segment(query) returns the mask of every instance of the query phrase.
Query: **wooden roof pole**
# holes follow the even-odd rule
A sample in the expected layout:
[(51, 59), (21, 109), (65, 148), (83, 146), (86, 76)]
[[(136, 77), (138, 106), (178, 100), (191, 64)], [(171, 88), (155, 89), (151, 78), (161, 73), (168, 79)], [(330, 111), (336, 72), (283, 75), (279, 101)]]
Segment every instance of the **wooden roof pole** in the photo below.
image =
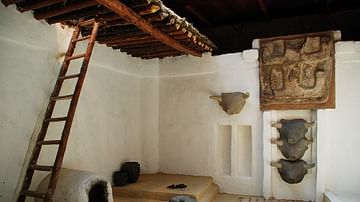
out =
[(124, 19), (127, 20), (132, 23), (140, 29), (148, 33), (154, 37), (154, 38), (175, 49), (192, 55), (195, 56), (201, 57), (201, 52), (195, 50), (185, 46), (180, 43), (174, 39), (165, 34), (157, 28), (153, 26), (134, 11), (118, 0), (96, 0), (96, 1), (114, 12)]

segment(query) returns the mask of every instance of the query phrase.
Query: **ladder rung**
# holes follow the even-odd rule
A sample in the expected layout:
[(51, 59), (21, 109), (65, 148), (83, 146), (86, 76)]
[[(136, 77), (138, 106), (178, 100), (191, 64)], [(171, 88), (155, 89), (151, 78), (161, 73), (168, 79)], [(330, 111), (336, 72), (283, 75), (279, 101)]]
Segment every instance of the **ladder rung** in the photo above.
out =
[(49, 140), (45, 141), (40, 141), (36, 144), (39, 145), (51, 145), (60, 144), (61, 142), (61, 140)]
[(22, 191), (21, 194), (24, 195), (37, 198), (42, 198), (43, 200), (46, 196), (46, 193), (41, 193), (33, 191), (27, 190), (26, 191)]
[(92, 36), (90, 35), (87, 36), (73, 40), (72, 42), (77, 42), (86, 40), (90, 38)]
[(53, 167), (54, 166), (50, 166), (38, 165), (34, 165), (30, 167), (32, 168), (31, 169), (42, 171), (52, 171)]
[(54, 118), (50, 118), (44, 120), (47, 122), (55, 122), (66, 121), (67, 119), (67, 117), (58, 117)]
[[(100, 23), (95, 20), (84, 21), (81, 19), (75, 29), (72, 38), (75, 43), (70, 43), (62, 66), (49, 102), (45, 117), (43, 120), (43, 125), (39, 134), (39, 139), (36, 143), (36, 146), (33, 151), (31, 160), (26, 169), (26, 174), (23, 181), (21, 191), (17, 201), (26, 201), (27, 196), (32, 197), (41, 198), (46, 201), (52, 201), (53, 196), (63, 159), (69, 133), (77, 104), (77, 99), (84, 81), (85, 74), (88, 67), (89, 60), (94, 46), (95, 40), (91, 40), (96, 38)], [(50, 172), (53, 177), (48, 186), (46, 193), (42, 193), (29, 190), (32, 184), (33, 186), (34, 174), (45, 173), (40, 171), (45, 171), (49, 174)], [(76, 41), (85, 40), (89, 36), (83, 36), (83, 38), (78, 38), (81, 31), (80, 26), (88, 25), (92, 30), (89, 41), (87, 44), (86, 53), (78, 55), (74, 53)], [(55, 155), (57, 157), (53, 163), (43, 163), (45, 165), (38, 165), (42, 163), (38, 161), (41, 156), (41, 150), (43, 145), (55, 145), (59, 148)], [(63, 122), (59, 124), (66, 124), (62, 130), (62, 137), (58, 139), (50, 139), (44, 140), (48, 134), (47, 130), (51, 122)], [(64, 99), (68, 99), (73, 98), (72, 102), (67, 115), (54, 115), (53, 113), (57, 103), (51, 100)], [(76, 90), (76, 94), (73, 95), (59, 94), (65, 79), (73, 79), (71, 78), (77, 79)], [(82, 57), (83, 63), (80, 72), (74, 72), (74, 74), (66, 75), (69, 67), (70, 61)]]
[(94, 19), (90, 19), (90, 20), (83, 21), (78, 24), (80, 26), (85, 26), (93, 24), (95, 21)]
[(62, 80), (75, 78), (80, 76), (80, 74), (74, 74), (70, 75), (64, 76), (59, 77), (59, 80)]
[(52, 97), (51, 100), (63, 100), (72, 99), (73, 95), (66, 95), (62, 96)]
[(82, 54), (81, 54), (73, 56), (66, 58), (65, 57), (65, 61), (75, 60), (76, 59), (80, 58), (85, 57), (86, 54), (84, 53)]

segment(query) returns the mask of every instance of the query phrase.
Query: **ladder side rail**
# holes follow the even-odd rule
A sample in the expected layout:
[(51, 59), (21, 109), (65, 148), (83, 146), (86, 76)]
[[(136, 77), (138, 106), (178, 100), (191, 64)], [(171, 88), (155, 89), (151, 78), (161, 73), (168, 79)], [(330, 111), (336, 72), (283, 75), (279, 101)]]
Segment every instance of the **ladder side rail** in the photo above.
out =
[(51, 201), (56, 188), (56, 186), (63, 160), (71, 128), (77, 105), (87, 70), (95, 42), (99, 26), (99, 22), (94, 22), (94, 23), (91, 35), (86, 51), (86, 55), (81, 66), (80, 75), (77, 82), (70, 105), (67, 117), (68, 117), (63, 130), (61, 142), (59, 146), (53, 170), (51, 175), (49, 184), (47, 194), (44, 201)]
[[(52, 97), (54, 97), (58, 95), (61, 89), (62, 84), (64, 80), (57, 80), (52, 93), (50, 97), (48, 105), (46, 110), (44, 119), (36, 142), (43, 141), (46, 135), (47, 130), (50, 123), (50, 122), (45, 121), (46, 119), (51, 118), (55, 105), (55, 101), (52, 100)], [(36, 144), (33, 150), (30, 162), (29, 162), (21, 190), (20, 194), (17, 201), (21, 202), (25, 201), (26, 197), (26, 195), (22, 193), (24, 190), (28, 190), (31, 184), (32, 178), (34, 173), (34, 169), (31, 168), (31, 165), (36, 165), (39, 155), (40, 155), (41, 145)], [(72, 42), (73, 39), (77, 39), (80, 33), (80, 28), (78, 27), (77, 26), (73, 33), (68, 49), (66, 53), (66, 56), (70, 56), (72, 55), (74, 51), (76, 46)], [(65, 76), (66, 73), (70, 62), (66, 62), (64, 58), (64, 61), (61, 68), (59, 72), (59, 76), (57, 77), (64, 76)]]

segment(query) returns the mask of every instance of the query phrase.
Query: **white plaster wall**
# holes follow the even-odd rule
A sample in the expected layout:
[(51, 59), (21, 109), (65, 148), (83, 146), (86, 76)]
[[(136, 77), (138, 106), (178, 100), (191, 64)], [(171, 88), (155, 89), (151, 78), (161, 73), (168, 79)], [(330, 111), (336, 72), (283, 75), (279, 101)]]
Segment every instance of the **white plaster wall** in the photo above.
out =
[[(160, 60), (160, 95), (159, 102), (160, 110), (159, 114), (160, 150), (160, 168), (161, 172), (195, 175), (209, 175), (215, 177), (215, 182), (219, 184), (222, 192), (261, 195), (262, 191), (261, 183), (262, 177), (262, 136), (261, 132), (262, 118), (258, 102), (258, 67), (256, 50), (247, 52), (213, 57), (206, 55), (201, 58), (189, 57), (185, 56)], [(218, 125), (252, 125), (252, 175), (248, 177), (218, 175), (216, 169), (218, 160), (215, 154), (217, 129)], [(250, 96), (242, 112), (238, 115), (228, 116), (214, 100), (209, 99), (209, 95), (218, 95), (224, 92), (233, 92), (235, 91), (250, 92)]]
[[(155, 173), (159, 171), (159, 162), (160, 158), (159, 147), (159, 80), (157, 76), (155, 77), (152, 76), (148, 77), (143, 77), (141, 80), (141, 96), (140, 100), (141, 122), (141, 135), (142, 139), (141, 143), (142, 153), (142, 171), (148, 173)], [(152, 67), (155, 69), (158, 69), (158, 62), (157, 65)]]
[[(144, 172), (158, 172), (159, 154), (154, 148), (158, 148), (158, 81), (157, 77), (158, 60), (142, 61), (96, 43), (77, 109), (63, 165), (68, 168), (88, 170), (104, 176), (110, 180), (113, 171), (118, 170), (122, 161), (139, 161)], [(14, 7), (6, 8), (1, 3), (0, 10), (0, 44), (1, 48), (0, 91), (1, 96), (0, 115), (0, 129), (1, 133), (0, 150), (0, 201), (10, 201), (15, 191), (31, 138), (32, 146), (38, 132), (46, 106), (61, 64), (62, 58), (57, 61), (56, 57), (66, 50), (71, 33), (70, 29), (62, 29), (58, 26), (50, 26), (45, 23), (34, 20), (30, 13), (24, 14), (18, 13)], [(40, 154), (39, 163), (50, 163), (56, 148), (50, 146)], [(64, 112), (65, 106), (59, 105), (54, 112), (58, 115)], [(50, 135), (55, 137), (59, 131), (54, 128), (49, 128)], [(34, 182), (35, 186), (44, 175), (36, 175)], [(64, 90), (69, 91), (71, 85), (66, 84)], [(79, 46), (79, 52), (84, 48), (84, 44)], [(75, 62), (71, 71), (79, 64)]]
[(25, 155), (27, 151), (29, 141), (40, 112), (50, 93), (49, 86), (56, 73), (56, 61), (55, 57), (57, 44), (55, 40), (56, 36), (56, 32), (53, 26), (49, 26), (44, 23), (40, 23), (32, 19), (30, 14), (23, 15), (15, 11), (15, 8), (6, 8), (0, 3), (0, 59), (1, 63), (0, 74), (0, 95), (1, 99), (0, 112), (0, 201), (10, 201), (15, 189)]
[(320, 165), (318, 173), (322, 173), (318, 181), (320, 181), (319, 187), (321, 192), (330, 191), (338, 195), (349, 197), (356, 197), (360, 198), (360, 159), (358, 156), (360, 153), (359, 141), (360, 143), (359, 127), (359, 118), (360, 110), (359, 106), (360, 100), (360, 92), (358, 88), (360, 85), (360, 42), (347, 41), (349, 42), (337, 42), (335, 47), (336, 49), (336, 110), (318, 110), (318, 116), (319, 138), (322, 138), (318, 142), (320, 152), (318, 158)]

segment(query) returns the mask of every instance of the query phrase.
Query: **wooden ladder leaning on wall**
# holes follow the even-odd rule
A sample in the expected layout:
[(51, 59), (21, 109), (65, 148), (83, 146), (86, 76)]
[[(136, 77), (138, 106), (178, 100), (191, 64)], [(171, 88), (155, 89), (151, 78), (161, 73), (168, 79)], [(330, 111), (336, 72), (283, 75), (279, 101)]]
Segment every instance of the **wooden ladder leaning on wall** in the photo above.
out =
[[(52, 201), (63, 160), (64, 155), (71, 127), (81, 90), (85, 77), (92, 52), (95, 42), (99, 24), (95, 19), (85, 21), (80, 19), (74, 31), (60, 71), (53, 91), (50, 98), (42, 125), (29, 163), (26, 172), (25, 178), (17, 201), (22, 202), (26, 201), (26, 197), (32, 197), (42, 199), (46, 202)], [(44, 171), (51, 172), (50, 182), (46, 193), (37, 193), (39, 192), (29, 190), (32, 180), (35, 171)], [(56, 157), (53, 166), (43, 165), (38, 165), (37, 163), (40, 153), (42, 147), (48, 145), (58, 145)], [(60, 140), (45, 140), (48, 128), (51, 122), (64, 122), (64, 126), (62, 132)], [(63, 117), (52, 117), (56, 102), (60, 100), (70, 100), (70, 104), (68, 109), (67, 116)], [(72, 79), (77, 79), (77, 82), (73, 94), (69, 95), (60, 95), (60, 91), (65, 80)], [(71, 61), (79, 58), (83, 58), (82, 64), (79, 73), (67, 75), (68, 69)], [(89, 40), (85, 53), (77, 55), (73, 55), (78, 41)], [(80, 38), (79, 39), (81, 27), (92, 25), (92, 31), (90, 35)]]

